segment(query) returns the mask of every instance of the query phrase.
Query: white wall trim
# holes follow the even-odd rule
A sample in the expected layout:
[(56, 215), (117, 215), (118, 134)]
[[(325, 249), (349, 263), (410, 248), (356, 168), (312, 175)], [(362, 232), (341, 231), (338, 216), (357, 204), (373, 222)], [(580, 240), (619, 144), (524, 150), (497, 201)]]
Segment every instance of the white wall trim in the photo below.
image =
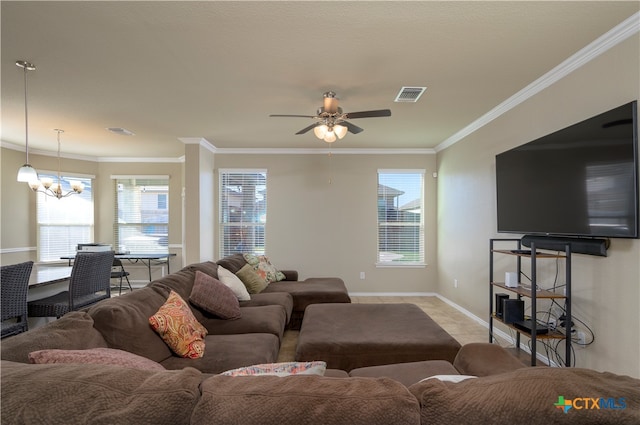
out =
[(16, 247), (14, 248), (4, 248), (0, 249), (0, 254), (8, 254), (12, 253), (29, 252), (36, 251), (37, 247)]
[(384, 296), (393, 297), (430, 297), (439, 296), (435, 293), (431, 292), (401, 292), (403, 293), (395, 292), (350, 292), (349, 296), (361, 297), (372, 296), (376, 296), (380, 297)]
[(433, 148), (414, 148), (396, 149), (382, 148), (378, 149), (370, 148), (339, 148), (335, 149), (317, 148), (217, 148), (215, 154), (258, 154), (262, 155), (266, 154), (283, 155), (289, 154), (294, 155), (311, 155), (315, 154), (326, 155), (346, 155), (350, 154), (359, 155), (373, 155), (416, 154), (432, 155), (437, 153)]
[(633, 15), (580, 50), (539, 78), (528, 85), (470, 124), (437, 145), (434, 150), (439, 152), (451, 146), (515, 107), (553, 84), (613, 47), (640, 31), (640, 11)]

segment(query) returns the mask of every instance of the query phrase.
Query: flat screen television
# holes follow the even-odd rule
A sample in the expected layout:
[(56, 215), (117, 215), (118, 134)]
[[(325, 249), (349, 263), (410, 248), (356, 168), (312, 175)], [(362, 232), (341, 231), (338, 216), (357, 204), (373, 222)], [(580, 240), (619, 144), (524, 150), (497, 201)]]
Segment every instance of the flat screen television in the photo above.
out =
[(497, 219), (497, 232), (552, 236), (622, 238), (639, 238), (637, 101), (633, 101), (510, 150), (496, 155)]

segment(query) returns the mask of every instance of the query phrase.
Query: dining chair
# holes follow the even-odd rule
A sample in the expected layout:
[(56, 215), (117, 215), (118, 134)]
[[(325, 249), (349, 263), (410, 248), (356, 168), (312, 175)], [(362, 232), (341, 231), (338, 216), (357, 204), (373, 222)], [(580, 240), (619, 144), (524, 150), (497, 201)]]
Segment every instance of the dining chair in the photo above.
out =
[(17, 334), (28, 330), (27, 311), (27, 297), (29, 280), (33, 265), (33, 260), (21, 263), (1, 267), (0, 283), (1, 291), (1, 338)]
[(131, 274), (125, 270), (121, 260), (118, 258), (114, 258), (112, 266), (111, 279), (119, 279), (119, 295), (121, 295), (122, 290), (123, 278), (125, 279), (129, 287), (131, 292), (133, 291), (131, 284), (128, 277)]
[(70, 311), (86, 308), (104, 299), (110, 298), (110, 289), (111, 269), (114, 258), (114, 251), (107, 251), (103, 252), (78, 252), (75, 258), (71, 272), (68, 290), (51, 296), (28, 302), (28, 316), (33, 317), (54, 317), (59, 318)]

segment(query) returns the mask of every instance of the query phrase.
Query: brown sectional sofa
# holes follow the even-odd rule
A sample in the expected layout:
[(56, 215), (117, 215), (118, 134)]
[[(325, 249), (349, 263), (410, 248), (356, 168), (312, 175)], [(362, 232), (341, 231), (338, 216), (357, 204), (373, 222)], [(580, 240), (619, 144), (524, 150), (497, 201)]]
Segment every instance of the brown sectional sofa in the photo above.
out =
[[(324, 303), (350, 303), (351, 301), (344, 283), (341, 279), (329, 277), (317, 278), (308, 278), (301, 282), (298, 282), (298, 272), (293, 270), (281, 270), (286, 277), (283, 281), (273, 282), (262, 292), (259, 295), (274, 293), (288, 293), (292, 295), (293, 301), (293, 308), (290, 320), (288, 326), (291, 329), (300, 329), (306, 307), (313, 304)], [(234, 254), (217, 261), (217, 264), (225, 268), (235, 274), (247, 263), (242, 254)]]
[[(581, 369), (526, 368), (499, 346), (488, 344), (467, 344), (460, 349), (453, 362), (438, 360), (358, 368), (351, 371), (327, 370), (324, 376), (301, 375), (284, 377), (268, 376), (233, 377), (218, 375), (222, 371), (242, 366), (276, 361), (283, 331), (294, 310), (294, 297), (289, 293), (256, 294), (241, 306), (242, 318), (227, 322), (192, 308), (194, 315), (209, 330), (203, 359), (184, 359), (173, 354), (149, 326), (147, 320), (165, 300), (172, 289), (188, 300), (196, 269), (215, 276), (216, 263), (206, 262), (189, 266), (130, 294), (104, 301), (85, 312), (73, 312), (40, 328), (3, 340), (1, 346), (2, 424), (39, 424), (43, 423), (96, 424), (290, 424), (458, 424), (567, 423), (640, 424), (640, 379)], [(111, 365), (75, 364), (28, 364), (28, 356), (31, 351), (55, 348), (73, 350), (105, 347), (118, 348), (154, 360), (170, 370), (143, 370)], [(554, 405), (560, 395), (568, 399), (579, 397), (614, 397), (618, 407), (593, 411), (575, 409), (565, 414)], [(424, 378), (435, 375), (459, 375), (479, 376), (459, 383)]]

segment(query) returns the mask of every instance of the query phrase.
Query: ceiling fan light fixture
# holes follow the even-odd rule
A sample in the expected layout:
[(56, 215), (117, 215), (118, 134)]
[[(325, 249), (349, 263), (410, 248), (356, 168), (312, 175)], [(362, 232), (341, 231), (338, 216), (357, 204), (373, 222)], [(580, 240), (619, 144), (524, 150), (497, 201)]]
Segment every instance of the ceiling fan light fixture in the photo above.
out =
[(333, 129), (338, 139), (342, 139), (346, 134), (348, 129), (347, 128), (346, 126), (338, 125), (334, 125)]
[(326, 135), (328, 130), (328, 126), (324, 124), (314, 127), (313, 129), (315, 136), (320, 139), (324, 139), (325, 135)]
[(324, 141), (328, 143), (332, 143), (336, 141), (337, 140), (336, 135), (333, 131), (328, 131), (330, 132), (327, 132), (324, 138)]

